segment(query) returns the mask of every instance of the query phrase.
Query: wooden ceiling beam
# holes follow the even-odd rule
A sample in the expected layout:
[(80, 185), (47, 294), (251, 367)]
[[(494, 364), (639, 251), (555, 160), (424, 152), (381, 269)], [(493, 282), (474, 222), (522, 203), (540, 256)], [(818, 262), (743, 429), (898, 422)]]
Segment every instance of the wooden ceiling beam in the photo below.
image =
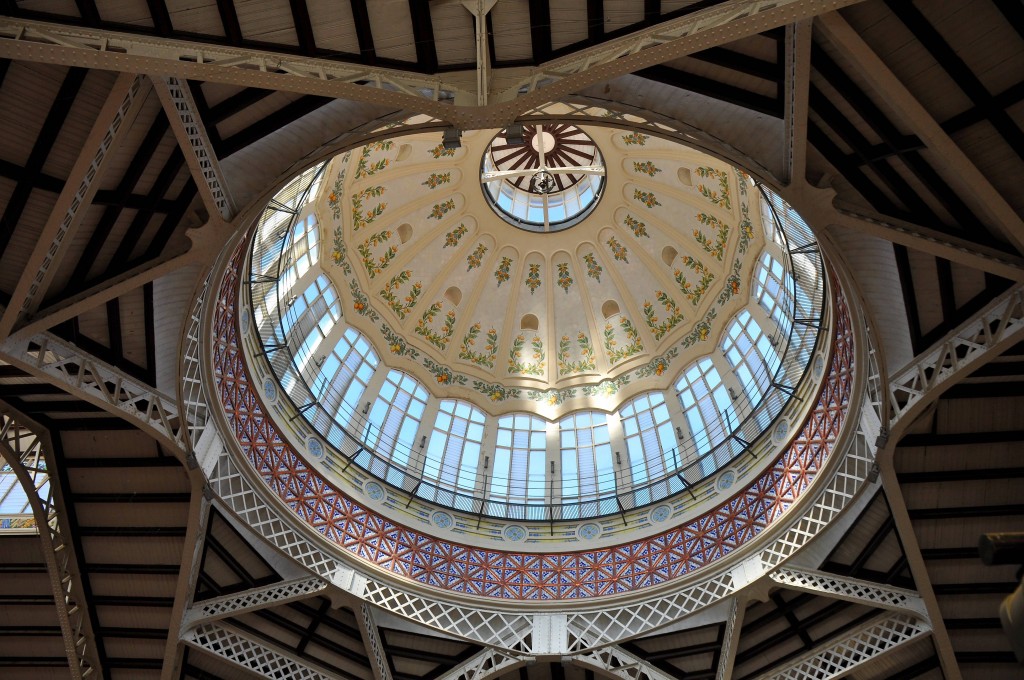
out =
[(289, 0), (289, 4), (293, 22), (299, 46), (306, 55), (312, 56), (316, 54), (317, 50), (313, 28), (308, 9), (305, 0)]
[(528, 5), (533, 64), (539, 65), (550, 59), (552, 54), (551, 18), (549, 0), (529, 0)]
[[(408, 0), (409, 9), (412, 25), (418, 64), (422, 70), (428, 73), (438, 72), (438, 60), (429, 2), (425, 0)], [(495, 55), (491, 54), (491, 59), (493, 64)], [(489, 45), (494, 40), (488, 40)]]

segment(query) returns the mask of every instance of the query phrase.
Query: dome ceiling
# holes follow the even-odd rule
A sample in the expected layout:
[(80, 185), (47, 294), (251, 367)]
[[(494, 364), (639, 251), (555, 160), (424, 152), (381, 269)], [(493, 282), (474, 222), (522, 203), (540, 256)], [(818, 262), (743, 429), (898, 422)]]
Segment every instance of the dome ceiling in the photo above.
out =
[[(749, 274), (765, 239), (753, 187), (744, 174), (700, 152), (641, 133), (601, 127), (566, 130), (551, 124), (539, 133), (527, 125), (525, 146), (532, 151), (504, 160), (513, 150), (496, 130), (465, 133), (459, 150), (444, 149), (436, 132), (378, 141), (334, 159), (321, 187), (318, 209), (328, 247), (321, 250), (324, 266), (342, 296), (344, 317), (381, 349), (384, 361), (496, 413), (532, 406), (550, 417), (583, 405), (612, 408), (636, 392), (667, 386), (674, 374), (694, 357), (711, 352), (725, 322), (749, 301)], [(603, 192), (589, 216), (557, 233), (531, 233), (510, 224), (490, 202), (481, 182), (481, 172), (524, 168), (537, 158), (545, 134), (569, 140), (590, 138), (605, 161)], [(546, 167), (593, 166), (592, 146), (582, 155), (567, 153), (546, 159)], [(583, 175), (555, 172), (554, 192), (579, 189)], [(539, 196), (521, 176), (493, 180), (513, 184), (522, 196)], [(500, 146), (501, 163), (483, 163), (484, 156)]]

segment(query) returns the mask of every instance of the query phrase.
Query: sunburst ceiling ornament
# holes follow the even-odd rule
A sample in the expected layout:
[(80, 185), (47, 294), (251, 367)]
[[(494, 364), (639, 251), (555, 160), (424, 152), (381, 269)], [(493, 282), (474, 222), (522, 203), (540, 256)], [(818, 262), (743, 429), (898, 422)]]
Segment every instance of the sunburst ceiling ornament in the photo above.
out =
[(573, 125), (560, 123), (523, 126), (523, 143), (510, 139), (507, 129), (496, 135), (489, 145), (482, 161), (481, 179), (490, 202), (498, 214), (515, 226), (532, 231), (545, 232), (560, 231), (575, 225), (593, 210), (601, 196), (606, 172), (602, 156), (593, 139), (581, 129)]

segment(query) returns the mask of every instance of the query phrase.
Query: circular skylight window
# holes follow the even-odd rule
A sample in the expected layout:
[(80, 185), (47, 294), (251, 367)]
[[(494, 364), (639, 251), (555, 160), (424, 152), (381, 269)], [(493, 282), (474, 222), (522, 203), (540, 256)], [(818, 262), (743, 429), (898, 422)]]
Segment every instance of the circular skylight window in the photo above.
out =
[(598, 203), (605, 184), (605, 166), (601, 154), (592, 138), (576, 126), (558, 123), (536, 125), (522, 125), (520, 135), (518, 126), (511, 126), (497, 135), (488, 146), (482, 161), (481, 178), (485, 195), (497, 213), (514, 226), (533, 232), (555, 232), (571, 227), (587, 216)]

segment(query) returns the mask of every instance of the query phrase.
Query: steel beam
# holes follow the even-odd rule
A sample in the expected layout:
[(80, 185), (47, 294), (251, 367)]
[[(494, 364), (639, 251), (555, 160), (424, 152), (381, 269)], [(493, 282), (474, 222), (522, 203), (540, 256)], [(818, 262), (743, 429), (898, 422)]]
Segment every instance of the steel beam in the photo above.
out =
[(746, 599), (742, 594), (737, 594), (732, 599), (729, 618), (727, 620), (718, 665), (716, 671), (716, 680), (728, 680), (732, 678), (741, 631), (746, 609)]
[(499, 676), (533, 662), (533, 658), (513, 655), (491, 647), (487, 647), (482, 651), (471, 657), (461, 664), (440, 676), (437, 680), (483, 680), (487, 678)]
[(359, 606), (359, 612), (356, 616), (364, 646), (373, 671), (375, 680), (392, 680), (390, 668), (371, 607), (364, 603)]
[(241, 614), (269, 607), (309, 598), (326, 590), (328, 582), (317, 576), (307, 577), (285, 581), (232, 594), (203, 600), (193, 605), (183, 617), (183, 629)]
[(821, 680), (838, 677), (905, 643), (915, 639), (929, 632), (929, 626), (921, 620), (905, 613), (888, 612), (853, 629), (839, 639), (830, 641), (758, 677), (758, 680), (801, 680), (811, 677)]
[(603, 675), (614, 680), (673, 680), (673, 677), (660, 670), (648, 662), (634, 655), (615, 645), (611, 645), (603, 648), (591, 650), (581, 654), (574, 655), (569, 658), (573, 664), (585, 668), (594, 670)]
[(36, 272), (33, 276), (21, 276), (9, 303), (0, 320), (0, 339), (8, 337), (18, 320), (38, 309), (38, 302), (44, 295), (97, 190), (106, 163), (118, 146), (121, 131), (129, 128), (145, 99), (144, 78), (123, 73), (116, 80), (84, 143), (81, 153), (71, 170), (25, 267), (25, 272)]
[(928, 620), (928, 616), (919, 594), (913, 591), (814, 570), (785, 567), (781, 567), (770, 573), (769, 578), (777, 584), (787, 589), (824, 596), (874, 607), (908, 612)]
[(225, 220), (231, 220), (235, 212), (235, 207), (228, 192), (218, 160), (187, 83), (176, 77), (154, 78), (155, 88), (204, 203), (211, 214), (218, 214)]
[(49, 458), (43, 439), (35, 430), (39, 427), (0, 401), (0, 458), (6, 461), (24, 489), (38, 529), (57, 614), (71, 676), (76, 680), (104, 676), (103, 668), (96, 645), (90, 610), (81, 581), (82, 575), (74, 545), (66, 531), (67, 522), (59, 492), (57, 480), (49, 477), (55, 466)]
[(285, 677), (296, 680), (333, 680), (337, 677), (329, 671), (312, 666), (306, 662), (296, 658), (281, 647), (264, 640), (257, 640), (248, 633), (227, 624), (209, 622), (192, 629), (184, 639), (186, 643), (195, 648), (214, 655), (248, 671), (264, 677), (276, 678)]
[(785, 175), (784, 179), (789, 183), (806, 181), (809, 84), (811, 67), (812, 23), (809, 18), (786, 26), (785, 53), (785, 78), (784, 111), (785, 137), (783, 167)]

